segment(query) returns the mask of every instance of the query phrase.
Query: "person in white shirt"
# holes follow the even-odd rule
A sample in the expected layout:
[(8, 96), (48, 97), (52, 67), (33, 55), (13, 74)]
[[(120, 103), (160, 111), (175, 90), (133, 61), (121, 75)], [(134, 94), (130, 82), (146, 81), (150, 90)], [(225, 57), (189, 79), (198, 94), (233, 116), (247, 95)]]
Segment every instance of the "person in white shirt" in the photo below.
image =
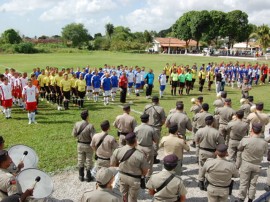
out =
[(38, 91), (37, 87), (32, 84), (32, 80), (30, 79), (29, 78), (27, 86), (24, 87), (22, 92), (22, 96), (24, 101), (26, 104), (26, 109), (28, 112), (28, 116), (29, 122), (28, 124), (34, 123), (38, 123), (35, 120), (35, 111), (37, 108), (37, 99), (39, 91)]
[(139, 96), (140, 91), (141, 87), (141, 78), (142, 80), (141, 72), (140, 68), (138, 68), (136, 73), (135, 74), (134, 80), (135, 86), (135, 92), (136, 96)]
[(11, 117), (12, 98), (12, 88), (10, 83), (8, 83), (8, 78), (6, 77), (4, 77), (3, 82), (0, 86), (0, 94), (2, 102), (3, 110), (3, 111), (5, 115), (6, 119), (10, 119)]
[(131, 66), (128, 72), (127, 71), (128, 85), (128, 95), (131, 95), (132, 91), (132, 88), (134, 84), (134, 76), (133, 69)]
[(160, 93), (160, 98), (164, 97), (163, 96), (164, 91), (166, 86), (166, 73), (164, 69), (162, 72), (163, 73), (159, 75), (158, 79), (160, 86), (160, 92), (159, 95)]

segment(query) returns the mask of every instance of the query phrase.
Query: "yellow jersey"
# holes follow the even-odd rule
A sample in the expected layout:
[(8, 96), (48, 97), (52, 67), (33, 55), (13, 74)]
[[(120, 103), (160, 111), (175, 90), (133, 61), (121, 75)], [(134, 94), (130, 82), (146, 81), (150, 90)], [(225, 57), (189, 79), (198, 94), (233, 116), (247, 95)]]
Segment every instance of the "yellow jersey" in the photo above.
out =
[(47, 76), (43, 77), (43, 80), (42, 81), (45, 86), (49, 86), (50, 80), (51, 79)]
[(167, 66), (165, 66), (164, 69), (166, 76), (170, 76), (171, 72), (171, 67)]
[(82, 92), (86, 91), (86, 81), (84, 80), (77, 80), (75, 84), (76, 87), (78, 91)]
[(50, 74), (49, 80), (50, 78), (50, 85), (54, 86), (55, 84), (55, 76), (51, 75)]
[(192, 75), (192, 79), (196, 79), (197, 73), (198, 72), (194, 69), (191, 70)]
[(60, 77), (58, 74), (56, 77), (55, 75), (55, 81), (56, 85), (60, 87), (61, 86), (60, 82), (61, 84), (61, 80), (63, 80), (63, 76)]
[(171, 73), (171, 77), (172, 81), (178, 81), (178, 74), (176, 73)]
[(63, 79), (62, 81), (61, 79), (60, 86), (62, 89), (63, 87), (63, 91), (70, 91), (71, 89), (71, 82), (72, 81)]
[(40, 74), (37, 79), (39, 83), (40, 87), (44, 87), (44, 83), (43, 80), (45, 76), (46, 78), (46, 75), (44, 75)]
[(206, 72), (200, 71), (199, 74), (198, 78), (199, 76), (199, 79), (205, 79), (206, 77)]
[(78, 79), (73, 77), (72, 77), (70, 81), (71, 81), (71, 87), (74, 88), (76, 87), (76, 81), (78, 81)]

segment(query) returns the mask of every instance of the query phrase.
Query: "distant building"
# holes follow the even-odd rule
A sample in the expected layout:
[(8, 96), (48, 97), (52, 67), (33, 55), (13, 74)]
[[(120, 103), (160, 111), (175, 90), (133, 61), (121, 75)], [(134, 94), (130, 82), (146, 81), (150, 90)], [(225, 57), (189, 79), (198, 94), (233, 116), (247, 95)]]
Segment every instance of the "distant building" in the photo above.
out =
[[(185, 52), (186, 46), (186, 42), (183, 40), (182, 40), (175, 38), (154, 38), (153, 42), (153, 46), (151, 49), (152, 51), (160, 53), (173, 54), (184, 54)], [(196, 46), (197, 42), (193, 40), (190, 40), (190, 41), (187, 48), (188, 52), (193, 52), (195, 49), (196, 51)], [(199, 45), (200, 47), (200, 44)]]

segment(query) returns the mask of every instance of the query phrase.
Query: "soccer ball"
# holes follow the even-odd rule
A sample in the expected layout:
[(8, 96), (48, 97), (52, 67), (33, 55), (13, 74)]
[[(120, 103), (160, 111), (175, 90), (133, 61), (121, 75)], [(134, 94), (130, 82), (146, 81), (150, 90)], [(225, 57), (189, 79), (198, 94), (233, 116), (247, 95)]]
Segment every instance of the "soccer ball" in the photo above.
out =
[(60, 106), (58, 106), (57, 109), (58, 111), (62, 111), (64, 109)]
[(133, 101), (129, 101), (129, 104), (133, 104)]

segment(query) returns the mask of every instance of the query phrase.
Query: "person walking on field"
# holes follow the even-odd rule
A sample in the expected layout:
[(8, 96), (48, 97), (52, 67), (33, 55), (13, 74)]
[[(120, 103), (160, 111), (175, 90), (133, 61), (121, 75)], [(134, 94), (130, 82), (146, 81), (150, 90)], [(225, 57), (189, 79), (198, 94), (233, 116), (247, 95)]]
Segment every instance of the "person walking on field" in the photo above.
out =
[(151, 69), (149, 69), (149, 71), (146, 75), (145, 73), (144, 79), (146, 86), (146, 98), (149, 99), (150, 99), (152, 94), (152, 90), (154, 86), (153, 84), (154, 82), (154, 77), (153, 70)]
[(123, 72), (122, 76), (120, 76), (119, 80), (120, 96), (120, 101), (121, 103), (125, 103), (126, 101), (127, 89), (128, 83), (128, 79), (126, 75), (126, 72)]

